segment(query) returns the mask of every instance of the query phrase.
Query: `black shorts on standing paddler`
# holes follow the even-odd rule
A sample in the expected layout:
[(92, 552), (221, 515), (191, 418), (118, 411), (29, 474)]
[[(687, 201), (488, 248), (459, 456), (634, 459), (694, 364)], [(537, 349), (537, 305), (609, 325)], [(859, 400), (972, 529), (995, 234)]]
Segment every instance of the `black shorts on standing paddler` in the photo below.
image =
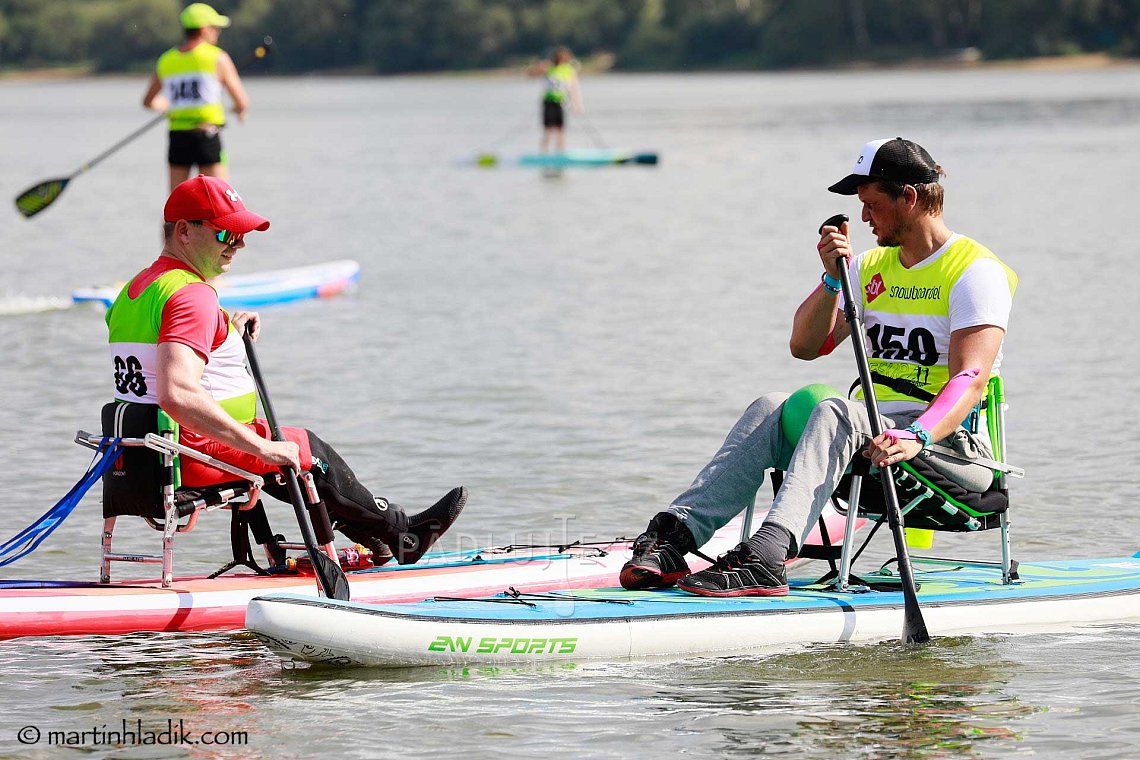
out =
[(553, 127), (561, 128), (564, 124), (564, 112), (562, 104), (557, 102), (543, 100), (543, 126), (548, 128)]
[(220, 128), (198, 129), (171, 131), (169, 135), (168, 164), (176, 166), (198, 166), (222, 163), (222, 148), (220, 136)]

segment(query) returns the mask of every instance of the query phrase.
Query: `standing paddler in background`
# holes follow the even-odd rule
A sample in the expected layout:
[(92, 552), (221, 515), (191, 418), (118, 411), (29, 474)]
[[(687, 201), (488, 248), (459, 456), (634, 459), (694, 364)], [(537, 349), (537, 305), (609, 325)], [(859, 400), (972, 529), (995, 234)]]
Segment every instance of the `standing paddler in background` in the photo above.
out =
[(532, 74), (545, 76), (545, 87), (542, 100), (542, 113), (543, 135), (540, 148), (544, 154), (549, 151), (550, 141), (554, 139), (557, 152), (565, 152), (565, 118), (564, 107), (568, 98), (575, 113), (580, 113), (584, 111), (576, 68), (572, 62), (574, 57), (568, 48), (559, 46), (555, 49), (552, 56), (536, 62), (531, 69)]
[[(720, 450), (668, 509), (657, 514), (635, 542), (633, 557), (621, 571), (621, 584), (630, 589), (671, 586), (707, 596), (775, 596), (788, 594), (785, 560), (796, 555), (853, 459), (862, 450), (876, 468), (909, 460), (937, 441), (962, 451), (972, 447), (978, 459), (992, 457), (987, 439), (963, 428), (1001, 364), (1003, 342), (1017, 280), (1016, 275), (982, 244), (948, 229), (943, 220), (942, 170), (924, 148), (899, 137), (866, 143), (851, 174), (829, 188), (832, 193), (859, 196), (863, 218), (880, 246), (853, 257), (847, 224), (821, 227), (817, 248), (824, 271), (820, 283), (798, 308), (793, 320), (790, 347), (794, 357), (809, 361), (828, 354), (852, 333), (842, 311), (840, 267), (846, 266), (867, 330), (869, 363), (884, 432), (873, 439), (867, 407), (860, 401), (827, 397), (813, 408), (797, 444), (782, 436), (781, 409), (789, 395), (775, 392), (758, 398), (734, 426)], [(766, 469), (785, 469), (784, 480), (760, 529), (706, 570), (690, 574), (684, 557), (753, 503)], [(922, 456), (932, 468), (972, 491), (985, 491), (993, 481), (993, 470), (979, 463), (946, 456), (933, 449)]]
[[(408, 515), (399, 505), (372, 494), (332, 447), (304, 428), (282, 428), (286, 440), (276, 441), (265, 419), (256, 419), (256, 387), (245, 363), (243, 330), (256, 340), (262, 323), (257, 312), (228, 312), (221, 308), (211, 280), (228, 271), (248, 232), (268, 230), (269, 221), (247, 209), (238, 193), (224, 180), (200, 175), (177, 185), (164, 206), (164, 247), (158, 258), (126, 284), (106, 314), (113, 363), (116, 401), (158, 405), (181, 426), (181, 443), (256, 474), (270, 475), (285, 467), (311, 472), (337, 531), (372, 550), (375, 564), (382, 564), (394, 555), (401, 564), (415, 563), (458, 517), (466, 501), (466, 488), (457, 487), (419, 514)], [(188, 457), (182, 457), (181, 476), (183, 487), (209, 486), (231, 481), (234, 476)], [(275, 561), (275, 541), (266, 521), (250, 520), (255, 538)], [(290, 499), (287, 488), (268, 477), (263, 491), (287, 503)]]
[(221, 142), (220, 131), (226, 122), (222, 96), (223, 87), (233, 100), (233, 111), (243, 123), (249, 103), (235, 64), (227, 53), (216, 45), (221, 29), (230, 26), (230, 20), (205, 3), (194, 3), (184, 9), (179, 17), (186, 37), (184, 43), (165, 52), (158, 60), (143, 99), (144, 107), (167, 112), (169, 119), (169, 140), (168, 159), (171, 190), (190, 177), (192, 167), (197, 166), (200, 174), (228, 179), (228, 163)]

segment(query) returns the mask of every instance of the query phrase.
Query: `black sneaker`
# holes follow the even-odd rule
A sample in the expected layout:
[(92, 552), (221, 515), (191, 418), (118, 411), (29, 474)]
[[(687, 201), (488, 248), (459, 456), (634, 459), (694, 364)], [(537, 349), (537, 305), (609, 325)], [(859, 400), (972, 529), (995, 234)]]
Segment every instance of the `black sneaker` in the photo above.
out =
[(397, 559), (400, 564), (413, 564), (419, 560), (437, 540), (455, 521), (463, 510), (467, 497), (466, 487), (457, 487), (446, 494), (431, 507), (409, 518), (407, 530), (400, 535), (399, 545), (396, 551)]
[(685, 560), (685, 555), (696, 548), (691, 533), (675, 515), (667, 512), (657, 514), (650, 522), (646, 530), (634, 541), (632, 558), (621, 569), (619, 579), (623, 588), (633, 590), (670, 587), (683, 577), (689, 575), (690, 569)]
[(752, 553), (747, 543), (742, 543), (719, 558), (707, 569), (681, 578), (677, 583), (678, 589), (703, 596), (724, 597), (749, 596), (786, 596), (789, 592), (785, 565), (773, 568), (761, 564)]

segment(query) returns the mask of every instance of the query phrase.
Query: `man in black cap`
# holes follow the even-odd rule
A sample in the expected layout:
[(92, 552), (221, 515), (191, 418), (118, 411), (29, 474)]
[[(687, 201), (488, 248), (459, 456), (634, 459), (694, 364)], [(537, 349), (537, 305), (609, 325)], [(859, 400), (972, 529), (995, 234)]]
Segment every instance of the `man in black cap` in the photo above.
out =
[[(790, 343), (792, 355), (808, 361), (828, 354), (851, 333), (842, 315), (840, 266), (846, 266), (867, 328), (869, 362), (885, 433), (872, 439), (869, 416), (863, 401), (829, 397), (815, 406), (797, 443), (782, 434), (781, 409), (788, 394), (770, 393), (756, 400), (738, 421), (715, 456), (667, 510), (657, 514), (635, 544), (633, 557), (621, 570), (621, 585), (634, 589), (670, 586), (706, 596), (776, 596), (788, 593), (784, 562), (795, 556), (850, 463), (861, 451), (876, 467), (912, 459), (931, 443), (950, 438), (990, 458), (989, 441), (962, 428), (1001, 365), (1003, 341), (1018, 277), (991, 252), (973, 239), (952, 232), (943, 221), (943, 171), (923, 147), (899, 137), (866, 143), (851, 173), (828, 189), (836, 194), (857, 196), (878, 247), (853, 257), (847, 225), (823, 227), (817, 248), (824, 271), (819, 284), (795, 312)], [(767, 468), (785, 471), (784, 481), (759, 530), (702, 572), (690, 573), (684, 557), (752, 503)], [(970, 489), (982, 492), (992, 481), (992, 470), (929, 452), (924, 457), (931, 466)]]

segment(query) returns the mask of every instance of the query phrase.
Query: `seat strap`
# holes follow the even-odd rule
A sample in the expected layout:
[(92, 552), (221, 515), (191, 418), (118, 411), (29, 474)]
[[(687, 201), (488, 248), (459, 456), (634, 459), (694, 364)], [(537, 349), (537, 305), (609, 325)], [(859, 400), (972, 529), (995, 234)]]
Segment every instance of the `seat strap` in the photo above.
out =
[[(870, 372), (873, 383), (887, 387), (897, 392), (915, 399), (928, 403), (934, 400), (935, 395), (930, 393), (920, 386), (906, 379), (887, 376), (874, 370)], [(856, 379), (849, 388), (848, 396), (860, 386), (860, 380)]]
[(121, 438), (125, 436), (123, 429), (124, 419), (126, 413), (129, 407), (128, 403), (121, 403), (116, 405), (114, 414), (112, 435), (117, 438)]
[(250, 522), (248, 512), (254, 510), (241, 510), (233, 508), (231, 512), (230, 535), (231, 547), (233, 559), (207, 577), (215, 578), (237, 567), (245, 567), (253, 571), (258, 575), (270, 575), (271, 573), (258, 565), (252, 551), (252, 547), (249, 537)]

